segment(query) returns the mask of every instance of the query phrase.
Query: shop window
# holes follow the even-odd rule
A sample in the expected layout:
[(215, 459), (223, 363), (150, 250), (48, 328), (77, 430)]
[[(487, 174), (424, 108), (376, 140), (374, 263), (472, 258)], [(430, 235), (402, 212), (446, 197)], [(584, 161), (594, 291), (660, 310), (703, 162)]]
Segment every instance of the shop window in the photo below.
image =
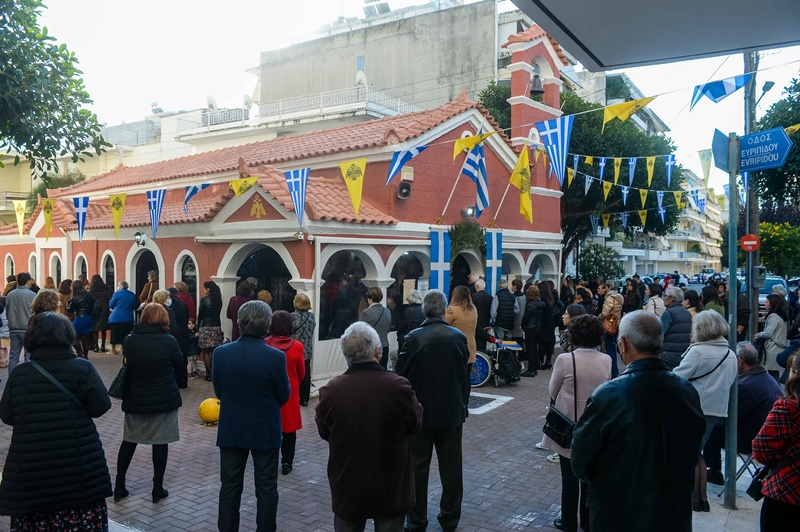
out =
[(323, 269), (322, 278), (324, 282), (320, 288), (319, 329), (319, 340), (339, 338), (346, 328), (358, 319), (359, 312), (366, 307), (366, 293), (368, 288), (362, 281), (366, 275), (366, 271), (362, 262), (352, 251), (339, 251), (332, 255)]

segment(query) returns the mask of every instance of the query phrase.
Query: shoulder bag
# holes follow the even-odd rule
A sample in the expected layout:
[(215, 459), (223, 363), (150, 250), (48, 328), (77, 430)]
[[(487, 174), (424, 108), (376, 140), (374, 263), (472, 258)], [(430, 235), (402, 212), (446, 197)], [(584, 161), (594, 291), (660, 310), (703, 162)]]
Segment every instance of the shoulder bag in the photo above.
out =
[(758, 468), (753, 476), (750, 484), (746, 490), (746, 492), (754, 501), (760, 501), (764, 496), (762, 492), (764, 483), (775, 474), (795, 462), (798, 456), (794, 456), (782, 462), (774, 469), (770, 473), (768, 466), (763, 465)]
[(108, 391), (110, 397), (123, 400), (126, 387), (126, 380), (127, 366), (125, 357), (123, 356), (122, 365), (110, 386)]
[(616, 298), (612, 298), (614, 305), (612, 311), (609, 315), (605, 317), (603, 323), (603, 327), (606, 333), (613, 336), (617, 334), (619, 327), (619, 320), (616, 316), (616, 306), (618, 303)]
[(79, 406), (81, 410), (85, 410), (83, 403), (70, 391), (60, 382), (48, 372), (38, 364), (35, 360), (31, 359), (30, 364), (40, 373), (44, 376), (61, 391), (74, 403)]
[[(559, 446), (565, 449), (571, 448), (572, 435), (576, 421), (571, 420), (557, 409), (554, 405), (550, 405), (543, 429), (544, 433)], [(577, 392), (578, 388), (577, 383), (577, 376), (574, 350), (571, 355), (572, 356), (574, 387), (574, 417), (577, 421)]]
[(726, 347), (726, 353), (722, 359), (718, 362), (714, 368), (707, 372), (699, 376), (686, 379), (690, 382), (698, 380), (703, 378), (709, 375), (719, 368), (723, 362), (727, 359), (728, 355), (731, 353), (730, 349)]

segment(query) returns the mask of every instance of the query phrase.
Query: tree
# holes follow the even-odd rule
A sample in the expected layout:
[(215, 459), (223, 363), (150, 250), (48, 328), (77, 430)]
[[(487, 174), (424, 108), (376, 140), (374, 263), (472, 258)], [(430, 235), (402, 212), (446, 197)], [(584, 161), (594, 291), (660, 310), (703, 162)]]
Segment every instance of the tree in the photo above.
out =
[(478, 96), (481, 103), (486, 109), (496, 120), (502, 129), (507, 129), (511, 127), (511, 107), (507, 100), (511, 97), (511, 91), (510, 86), (498, 85), (493, 79), (486, 88), (479, 92)]
[(760, 231), (761, 245), (760, 249), (762, 262), (773, 274), (781, 276), (794, 275), (800, 270), (800, 228), (786, 223), (778, 224), (760, 223)]
[(14, 154), (14, 165), (26, 158), (35, 174), (41, 176), (45, 183), (49, 183), (49, 172), (58, 171), (57, 157), (70, 156), (74, 163), (92, 155), (92, 151), (99, 155), (110, 145), (103, 140), (96, 115), (84, 108), (92, 102), (84, 86), (76, 57), (64, 44), (57, 44), (45, 27), (39, 28), (38, 18), (44, 6), (41, 0), (5, 0), (0, 15), (0, 129), (0, 147), (8, 154)]
[[(790, 204), (797, 204), (800, 199), (800, 140), (800, 134), (795, 133), (793, 140), (794, 144), (785, 163), (782, 167), (767, 170), (751, 174), (761, 198), (768, 201), (773, 201), (779, 205)], [(800, 78), (796, 78), (784, 90), (786, 97), (772, 105), (759, 122), (757, 130), (765, 130), (778, 127), (786, 127), (800, 123)]]
[(85, 180), (84, 174), (77, 170), (74, 170), (65, 175), (55, 175), (50, 178), (48, 183), (40, 182), (27, 196), (26, 215), (32, 214), (38, 203), (39, 198), (48, 198), (48, 186), (51, 188), (61, 188), (76, 184)]
[(620, 256), (618, 252), (612, 248), (607, 247), (597, 244), (590, 243), (585, 249), (580, 250), (580, 259), (578, 267), (578, 276), (583, 279), (593, 279), (598, 276), (602, 279), (607, 280), (621, 278), (625, 273), (620, 261)]

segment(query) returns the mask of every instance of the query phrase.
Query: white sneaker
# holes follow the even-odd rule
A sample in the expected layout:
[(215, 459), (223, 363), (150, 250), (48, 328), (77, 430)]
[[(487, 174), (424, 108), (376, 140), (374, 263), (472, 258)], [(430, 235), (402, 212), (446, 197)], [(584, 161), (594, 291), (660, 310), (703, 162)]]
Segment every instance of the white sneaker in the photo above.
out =
[(544, 446), (542, 442), (540, 442), (535, 444), (535, 448), (542, 450), (549, 450), (548, 448)]
[(556, 453), (547, 457), (546, 460), (552, 463), (560, 463), (560, 458), (558, 454)]

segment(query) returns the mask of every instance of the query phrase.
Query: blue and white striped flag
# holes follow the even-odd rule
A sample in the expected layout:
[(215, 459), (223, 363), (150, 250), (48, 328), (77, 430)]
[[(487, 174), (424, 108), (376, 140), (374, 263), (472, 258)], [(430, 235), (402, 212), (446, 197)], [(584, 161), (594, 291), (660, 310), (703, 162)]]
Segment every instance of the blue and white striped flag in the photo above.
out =
[(480, 217), (483, 210), (489, 207), (488, 186), (488, 182), (485, 163), (485, 154), (483, 144), (479, 143), (469, 152), (464, 162), (460, 173), (465, 175), (471, 179), (477, 185), (476, 200), (476, 218)]
[(627, 212), (621, 212), (620, 215), (622, 223), (623, 228), (627, 228), (627, 225), (629, 213)]
[(450, 236), (447, 228), (436, 227), (431, 229), (430, 235), (431, 243), (431, 266), (430, 289), (436, 289), (441, 291), (447, 296), (449, 296), (450, 279)]
[(299, 226), (302, 226), (306, 197), (307, 188), (309, 179), (310, 168), (304, 168), (285, 172), (285, 176), (287, 184), (294, 207)]
[(662, 222), (662, 224), (665, 224), (666, 207), (659, 207), (658, 209), (658, 213), (660, 218)]
[(743, 188), (739, 187), (736, 188), (738, 188), (739, 200), (741, 205), (745, 205), (746, 203), (746, 192)]
[(486, 292), (494, 296), (497, 290), (497, 285), (502, 275), (502, 229), (486, 229), (485, 233), (486, 247)]
[(210, 186), (210, 184), (202, 184), (196, 185), (187, 186), (186, 189), (184, 203), (184, 210), (187, 215), (188, 213), (188, 203), (192, 198), (195, 195), (199, 192)]
[(155, 240), (156, 237), (165, 197), (166, 189), (147, 191), (148, 206), (151, 224), (152, 236)]
[(675, 164), (675, 154), (665, 155), (666, 174), (667, 178), (668, 187), (671, 186), (671, 180), (673, 168)]
[(585, 196), (588, 196), (588, 193), (591, 187), (593, 179), (591, 176), (585, 175)]
[(637, 160), (637, 158), (633, 157), (629, 159), (629, 186), (632, 186), (632, 184), (634, 177)]
[(690, 190), (690, 197), (695, 205), (699, 208), (699, 189), (694, 189)]
[(388, 185), (396, 174), (398, 174), (404, 165), (409, 161), (418, 155), (429, 146), (418, 146), (408, 150), (398, 151), (394, 151), (386, 183)]
[(604, 172), (606, 164), (607, 158), (605, 157), (601, 157), (598, 162), (599, 168), (599, 176), (601, 181), (603, 180), (604, 176)]
[(550, 161), (551, 168), (556, 173), (559, 183), (563, 183), (566, 169), (566, 162), (570, 140), (572, 127), (574, 120), (574, 115), (570, 115), (554, 119), (543, 121), (535, 124), (540, 134), (541, 141), (545, 148)]
[(78, 229), (79, 242), (82, 242), (88, 210), (89, 198), (88, 196), (82, 197), (73, 198), (76, 214)]
[(690, 112), (704, 95), (716, 103), (718, 103), (744, 86), (750, 81), (753, 73), (750, 73), (736, 76), (695, 86), (691, 102)]
[(662, 207), (664, 197), (665, 193), (664, 191), (657, 191), (657, 196), (658, 206), (661, 207)]
[(703, 197), (698, 199), (698, 207), (700, 211), (701, 215), (705, 216), (706, 198), (707, 197)]
[(623, 200), (623, 206), (626, 206), (628, 197), (630, 191), (630, 187), (622, 186), (621, 185), (621, 189)]
[(728, 201), (729, 203), (730, 201), (730, 189), (729, 184), (724, 184), (723, 186), (723, 190)]
[(746, 192), (749, 188), (749, 172), (742, 172), (741, 176), (742, 182), (744, 186)]
[(589, 215), (592, 228), (592, 233), (593, 235), (597, 235), (598, 229), (599, 217), (595, 215)]

